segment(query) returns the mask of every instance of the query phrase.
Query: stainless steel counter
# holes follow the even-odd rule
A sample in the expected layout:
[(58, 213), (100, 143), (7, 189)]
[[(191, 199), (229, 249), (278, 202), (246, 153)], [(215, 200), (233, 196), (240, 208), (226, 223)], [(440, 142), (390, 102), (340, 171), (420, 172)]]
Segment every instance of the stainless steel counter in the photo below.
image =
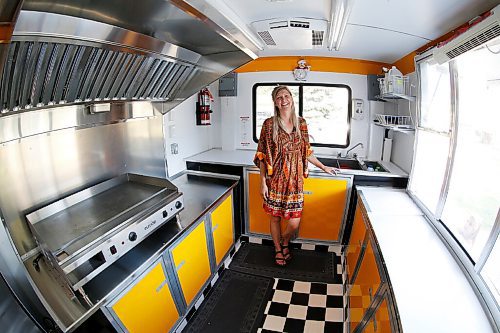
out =
[[(59, 316), (63, 325), (71, 330), (75, 328), (88, 318), (88, 317), (125, 288), (138, 276), (160, 257), (165, 250), (176, 240), (181, 237), (184, 231), (217, 204), (218, 200), (237, 185), (239, 177), (199, 172), (187, 171), (170, 180), (184, 194), (184, 209), (179, 215), (179, 219), (173, 219), (163, 225), (146, 239), (107, 268), (86, 285), (84, 289), (88, 297), (94, 304), (91, 308), (84, 312), (68, 298), (61, 294), (58, 298), (58, 304), (60, 308), (53, 311)], [(32, 265), (27, 265), (27, 269), (40, 280), (51, 281), (50, 274), (42, 263), (40, 273), (34, 272)], [(43, 283), (48, 289), (56, 287), (47, 283)]]
[[(230, 150), (212, 149), (190, 157), (186, 159), (187, 162), (210, 163), (248, 167), (254, 166), (253, 161), (255, 150)], [(341, 174), (351, 175), (377, 177), (392, 177), (390, 178), (408, 177), (408, 174), (391, 162), (377, 161), (380, 164), (389, 172), (376, 172), (360, 170), (342, 169)], [(311, 171), (320, 170), (310, 163), (309, 167)], [(333, 157), (331, 156), (323, 156), (326, 157)]]
[(436, 332), (452, 332), (456, 333), (481, 332), (494, 332), (476, 295), (460, 267), (419, 209), (404, 190), (378, 187), (363, 187), (357, 186), (356, 190), (360, 193), (382, 254), (396, 302), (404, 333)]

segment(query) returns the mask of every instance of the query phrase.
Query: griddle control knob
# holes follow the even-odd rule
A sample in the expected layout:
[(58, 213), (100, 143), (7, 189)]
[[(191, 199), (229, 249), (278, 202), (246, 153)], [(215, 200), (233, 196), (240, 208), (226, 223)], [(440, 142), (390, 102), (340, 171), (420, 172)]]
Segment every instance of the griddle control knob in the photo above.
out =
[(182, 202), (180, 201), (176, 201), (175, 206), (176, 209), (180, 209), (182, 206)]
[(162, 214), (164, 219), (165, 218), (168, 216), (168, 213), (165, 209)]
[(137, 238), (137, 234), (134, 232), (130, 232), (128, 237), (130, 241), (135, 241)]

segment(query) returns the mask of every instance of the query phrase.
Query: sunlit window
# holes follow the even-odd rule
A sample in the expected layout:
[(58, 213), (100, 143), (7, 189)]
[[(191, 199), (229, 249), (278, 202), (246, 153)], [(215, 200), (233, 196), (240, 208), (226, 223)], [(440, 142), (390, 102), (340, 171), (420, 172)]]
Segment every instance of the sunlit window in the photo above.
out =
[(499, 242), (500, 226), (500, 171), (500, 37), (487, 44), (467, 52), (457, 57), (449, 63), (438, 65), (430, 58), (420, 60), (417, 67), (420, 81), (419, 112), (413, 168), (408, 189), (420, 203), (426, 207), (431, 219), (436, 223), (444, 225), (449, 232), (442, 235), (449, 240), (455, 250), (463, 249), (470, 261), (464, 263), (473, 278), (485, 282), (480, 293), (487, 295), (487, 288), (496, 302), (500, 305), (500, 246)]
[(431, 212), (435, 215), (441, 193), (445, 175), (446, 167), (448, 162), (449, 142), (449, 136), (421, 130), (418, 134), (418, 143), (415, 152), (414, 166), (410, 184), (410, 189), (425, 206)]
[(500, 119), (500, 54), (494, 54), (484, 47), (457, 58), (456, 63), (458, 78), (458, 89), (459, 93), (457, 113), (458, 128), (456, 149), (448, 193), (442, 216), (442, 220), (449, 228), (475, 261), (477, 261), (493, 227), (500, 204), (500, 137), (499, 129)]
[[(347, 86), (343, 85), (315, 85), (291, 83), (286, 85), (291, 89), (297, 114), (304, 118), (308, 125), (311, 144), (315, 146), (340, 147), (347, 147), (349, 143), (351, 89)], [(274, 107), (271, 95), (272, 91), (277, 84), (264, 83), (255, 85), (253, 93), (254, 121), (254, 141), (257, 142), (259, 137), (263, 121), (267, 118), (272, 116), (274, 111)]]
[(434, 64), (429, 61), (423, 61), (418, 67), (421, 85), (420, 110), (417, 128), (415, 155), (412, 174), (410, 180), (409, 189), (431, 213), (436, 214), (445, 178), (445, 174), (450, 150), (450, 134), (452, 109), (451, 100), (451, 91), (449, 65)]
[(348, 140), (347, 135), (349, 128), (349, 90), (345, 88), (317, 86), (303, 86), (303, 104), (302, 115), (308, 123), (309, 131), (313, 142), (317, 144), (332, 144), (344, 146), (348, 146)]

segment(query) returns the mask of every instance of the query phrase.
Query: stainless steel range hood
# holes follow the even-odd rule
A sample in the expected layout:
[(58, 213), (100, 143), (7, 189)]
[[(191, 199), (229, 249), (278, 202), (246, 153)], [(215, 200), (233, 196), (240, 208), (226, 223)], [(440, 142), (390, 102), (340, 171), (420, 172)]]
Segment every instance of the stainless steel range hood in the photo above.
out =
[(218, 16), (216, 22), (182, 0), (108, 1), (79, 2), (67, 0), (51, 2), (32, 0), (23, 3), (11, 40), (2, 75), (0, 93), (0, 111), (5, 115), (30, 109), (70, 103), (90, 103), (119, 100), (150, 100), (167, 102), (162, 110), (166, 112), (177, 104), (226, 73), (255, 58), (256, 48), (250, 40), (232, 30), (229, 22)]

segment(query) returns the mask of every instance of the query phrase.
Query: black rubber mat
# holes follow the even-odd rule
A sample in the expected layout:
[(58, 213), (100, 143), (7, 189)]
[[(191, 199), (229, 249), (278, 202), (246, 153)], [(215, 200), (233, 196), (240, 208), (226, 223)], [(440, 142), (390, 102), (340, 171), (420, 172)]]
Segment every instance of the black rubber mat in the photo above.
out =
[(188, 323), (183, 332), (209, 333), (236, 332), (256, 332), (258, 328), (262, 326), (264, 315), (264, 311), (268, 301), (272, 296), (274, 280), (270, 278), (241, 273), (226, 269), (221, 277), (215, 285), (205, 301)]
[(243, 243), (241, 247), (238, 251), (229, 267), (234, 270), (246, 273), (264, 276), (311, 282), (342, 283), (341, 275), (336, 274), (336, 265), (340, 262), (337, 256), (332, 252), (322, 252), (294, 249), (292, 251), (292, 260), (288, 262), (285, 267), (281, 267), (275, 264), (274, 257), (274, 248), (270, 246), (265, 246), (257, 244)]

